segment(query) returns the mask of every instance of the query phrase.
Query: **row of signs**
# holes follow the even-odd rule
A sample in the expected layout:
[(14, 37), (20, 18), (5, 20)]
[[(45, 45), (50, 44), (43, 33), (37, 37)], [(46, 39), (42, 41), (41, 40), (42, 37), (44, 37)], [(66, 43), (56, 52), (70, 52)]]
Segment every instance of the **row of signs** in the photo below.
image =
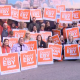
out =
[[(59, 45), (50, 43), (48, 46), (50, 48), (44, 48), (46, 49), (42, 48), (37, 50), (37, 58), (36, 55), (36, 51), (34, 50), (29, 51), (25, 52), (21, 52), (20, 55), (17, 53), (12, 53), (6, 54), (8, 53), (2, 54), (0, 54), (0, 69), (1, 75), (14, 73), (19, 72), (25, 70), (36, 68), (38, 67), (38, 65), (53, 64), (54, 64), (54, 63), (53, 59), (60, 60), (61, 60), (62, 49), (62, 45)], [(73, 45), (68, 44), (70, 45), (65, 45), (64, 48), (64, 54), (65, 52), (64, 58), (68, 60), (73, 59), (79, 59), (80, 49), (80, 45), (79, 48), (77, 44), (71, 44)]]
[[(8, 5), (3, 5), (5, 6), (0, 5), (0, 19), (10, 19), (14, 20), (19, 21), (29, 22), (30, 20), (30, 16), (31, 14), (31, 19), (34, 17), (36, 17), (36, 20), (42, 20), (42, 16), (41, 9), (29, 9), (31, 10), (25, 9), (20, 9), (12, 8), (12, 7)], [(57, 6), (56, 9), (52, 8), (44, 8), (43, 19), (45, 20), (56, 21), (56, 14), (59, 14), (60, 16), (60, 22), (63, 23), (73, 23), (71, 22), (76, 20), (79, 21), (80, 19), (80, 11), (72, 11), (74, 12), (69, 11), (65, 11), (65, 6), (63, 5), (59, 5), (61, 6)]]

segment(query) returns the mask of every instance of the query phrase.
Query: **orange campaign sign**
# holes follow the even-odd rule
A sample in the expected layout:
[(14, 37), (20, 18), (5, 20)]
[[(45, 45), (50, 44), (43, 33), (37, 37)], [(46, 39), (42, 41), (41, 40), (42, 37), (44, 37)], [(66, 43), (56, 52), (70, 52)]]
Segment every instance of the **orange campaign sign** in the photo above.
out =
[(34, 17), (36, 17), (36, 20), (42, 20), (42, 16), (41, 9), (32, 9), (30, 10), (31, 14), (31, 19)]
[(21, 64), (21, 70), (26, 70), (34, 68), (37, 68), (37, 64), (36, 55), (36, 51), (35, 51), (31, 50), (33, 51), (23, 52), (20, 54)]
[(60, 15), (61, 15), (60, 18), (60, 23), (72, 23), (72, 12), (68, 11), (62, 11)]
[(62, 50), (62, 45), (52, 44), (54, 43), (49, 43), (48, 46), (48, 48), (50, 48), (54, 51), (52, 52), (53, 54), (53, 59), (60, 60), (61, 60)]
[(9, 46), (12, 48), (14, 44), (18, 43), (18, 38), (11, 37), (13, 38), (7, 37), (3, 37), (3, 40), (6, 39), (10, 40), (9, 41)]
[(60, 36), (61, 35), (61, 31), (56, 29), (52, 29), (54, 35), (58, 34)]
[(37, 52), (37, 41), (36, 40), (34, 41), (29, 41), (24, 43), (28, 45), (26, 46), (28, 46), (30, 50), (36, 50), (36, 54)]
[(11, 6), (9, 5), (0, 5), (0, 19), (7, 19), (11, 17)]
[(1, 75), (14, 73), (19, 72), (20, 72), (19, 60), (18, 53), (12, 53), (10, 54), (2, 54), (0, 55), (0, 59), (1, 71)]
[(30, 10), (26, 9), (19, 9), (19, 21), (28, 22), (30, 22)]
[(52, 8), (44, 8), (44, 12), (43, 19), (52, 21), (56, 21), (56, 9)]
[(66, 29), (66, 35), (68, 40), (68, 36), (71, 34), (72, 35), (74, 39), (79, 38), (79, 28), (77, 27), (73, 27), (75, 28), (70, 28)]
[(80, 19), (80, 11), (74, 11), (73, 14), (73, 21), (79, 21)]
[(53, 60), (52, 49), (48, 48), (43, 49), (45, 48), (40, 48), (42, 49), (38, 49), (38, 65), (49, 64), (53, 64)]
[(40, 33), (42, 37), (43, 41), (47, 42), (47, 40), (48, 36), (52, 36), (52, 32), (48, 32), (44, 31), (46, 32), (40, 31)]
[(18, 21), (19, 17), (19, 10), (15, 8), (12, 8), (11, 11), (11, 19), (14, 20)]
[(25, 37), (26, 30), (23, 30), (13, 29), (13, 36), (17, 37), (15, 38)]
[(53, 43), (57, 44), (61, 44), (61, 42), (58, 35), (54, 35), (53, 37), (52, 35)]
[(59, 14), (60, 14), (61, 11), (65, 11), (65, 5), (57, 5), (56, 7), (58, 15)]
[(79, 59), (79, 53), (78, 48), (78, 44), (67, 44), (69, 45), (64, 45), (64, 49), (65, 57), (64, 55), (65, 59)]

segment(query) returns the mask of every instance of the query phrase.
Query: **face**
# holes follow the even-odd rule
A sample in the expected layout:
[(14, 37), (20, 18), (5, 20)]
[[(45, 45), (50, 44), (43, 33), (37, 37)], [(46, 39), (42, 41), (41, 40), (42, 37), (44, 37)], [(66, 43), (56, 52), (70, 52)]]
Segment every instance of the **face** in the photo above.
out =
[(41, 30), (44, 30), (44, 28), (45, 27), (41, 26)]
[(23, 45), (24, 43), (24, 39), (22, 38), (19, 39), (19, 44)]
[(18, 27), (20, 27), (20, 22), (18, 22)]
[(36, 18), (33, 18), (32, 21), (35, 22), (36, 22)]
[(5, 46), (8, 46), (9, 45), (9, 41), (7, 39), (4, 43)]
[(24, 28), (28, 27), (27, 26), (26, 22), (25, 24), (24, 22)]
[(41, 36), (38, 36), (38, 41), (41, 41)]
[(47, 22), (47, 26), (50, 26), (50, 22)]
[(30, 33), (26, 33), (26, 37), (30, 37)]
[(52, 37), (49, 37), (49, 42), (52, 42)]
[(4, 5), (5, 3), (6, 5), (6, 1), (8, 0), (0, 0), (0, 3)]
[(7, 23), (4, 23), (3, 26), (4, 29), (7, 29)]
[(37, 29), (35, 25), (33, 28), (33, 31), (36, 31)]
[(80, 39), (78, 42), (79, 46), (80, 44)]
[(13, 22), (12, 27), (15, 27), (15, 23), (14, 24)]
[(73, 36), (69, 35), (68, 39), (71, 41), (73, 41)]
[(62, 36), (61, 35), (60, 39), (63, 43), (64, 40), (64, 37)]

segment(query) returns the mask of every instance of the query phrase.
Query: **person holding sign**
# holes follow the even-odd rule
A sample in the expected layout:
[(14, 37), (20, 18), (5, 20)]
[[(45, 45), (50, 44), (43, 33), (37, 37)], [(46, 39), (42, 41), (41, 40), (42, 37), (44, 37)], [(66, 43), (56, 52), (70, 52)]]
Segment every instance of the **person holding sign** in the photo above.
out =
[(2, 53), (10, 53), (11, 49), (9, 45), (9, 40), (8, 39), (4, 39), (4, 40), (3, 44), (1, 48), (2, 48)]
[(46, 48), (46, 43), (42, 40), (42, 36), (41, 35), (37, 35), (37, 40), (38, 48)]
[(29, 50), (28, 46), (25, 44), (24, 43), (24, 38), (22, 37), (20, 37), (18, 43), (13, 45), (11, 53), (12, 52), (13, 53), (14, 52), (27, 51)]

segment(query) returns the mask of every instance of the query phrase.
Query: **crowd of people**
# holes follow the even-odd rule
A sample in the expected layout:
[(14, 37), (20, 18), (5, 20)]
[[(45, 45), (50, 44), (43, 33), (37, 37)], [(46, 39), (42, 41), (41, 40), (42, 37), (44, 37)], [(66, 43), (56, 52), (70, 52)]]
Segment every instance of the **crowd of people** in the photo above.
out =
[[(41, 34), (37, 35), (36, 39), (37, 41), (37, 46), (38, 44), (37, 48), (48, 48), (48, 43), (53, 43), (54, 45), (52, 37), (54, 35), (54, 31), (53, 33), (52, 29), (56, 29), (61, 31), (61, 35), (59, 36), (62, 46), (62, 55), (64, 55), (64, 45), (67, 44), (80, 44), (80, 40), (75, 41), (72, 34), (70, 34), (69, 33), (68, 38), (67, 40), (66, 33), (65, 29), (70, 28), (77, 27), (77, 22), (72, 22), (74, 23), (70, 24), (63, 23), (63, 28), (61, 28), (59, 27), (59, 23), (55, 21), (50, 21), (42, 20), (36, 21), (36, 17), (33, 17), (31, 21), (30, 22), (30, 23), (23, 22), (19, 22), (11, 20), (3, 19), (0, 20), (1, 21), (0, 26), (1, 44), (2, 43), (1, 47), (2, 49), (2, 53), (9, 53), (13, 52), (11, 53), (15, 52), (26, 51), (30, 50), (29, 47), (24, 43), (28, 41), (35, 40), (30, 36), (30, 32), (37, 33), (39, 33), (41, 31), (48, 31), (52, 32), (52, 36), (48, 36), (47, 41), (46, 43), (44, 40), (43, 40), (41, 35), (39, 35)], [(9, 41), (10, 40), (6, 39), (3, 40), (4, 37), (9, 37), (11, 38), (16, 36), (13, 36), (13, 29), (26, 30), (26, 32), (25, 37), (20, 37), (17, 44), (14, 44), (12, 48), (9, 46)]]

